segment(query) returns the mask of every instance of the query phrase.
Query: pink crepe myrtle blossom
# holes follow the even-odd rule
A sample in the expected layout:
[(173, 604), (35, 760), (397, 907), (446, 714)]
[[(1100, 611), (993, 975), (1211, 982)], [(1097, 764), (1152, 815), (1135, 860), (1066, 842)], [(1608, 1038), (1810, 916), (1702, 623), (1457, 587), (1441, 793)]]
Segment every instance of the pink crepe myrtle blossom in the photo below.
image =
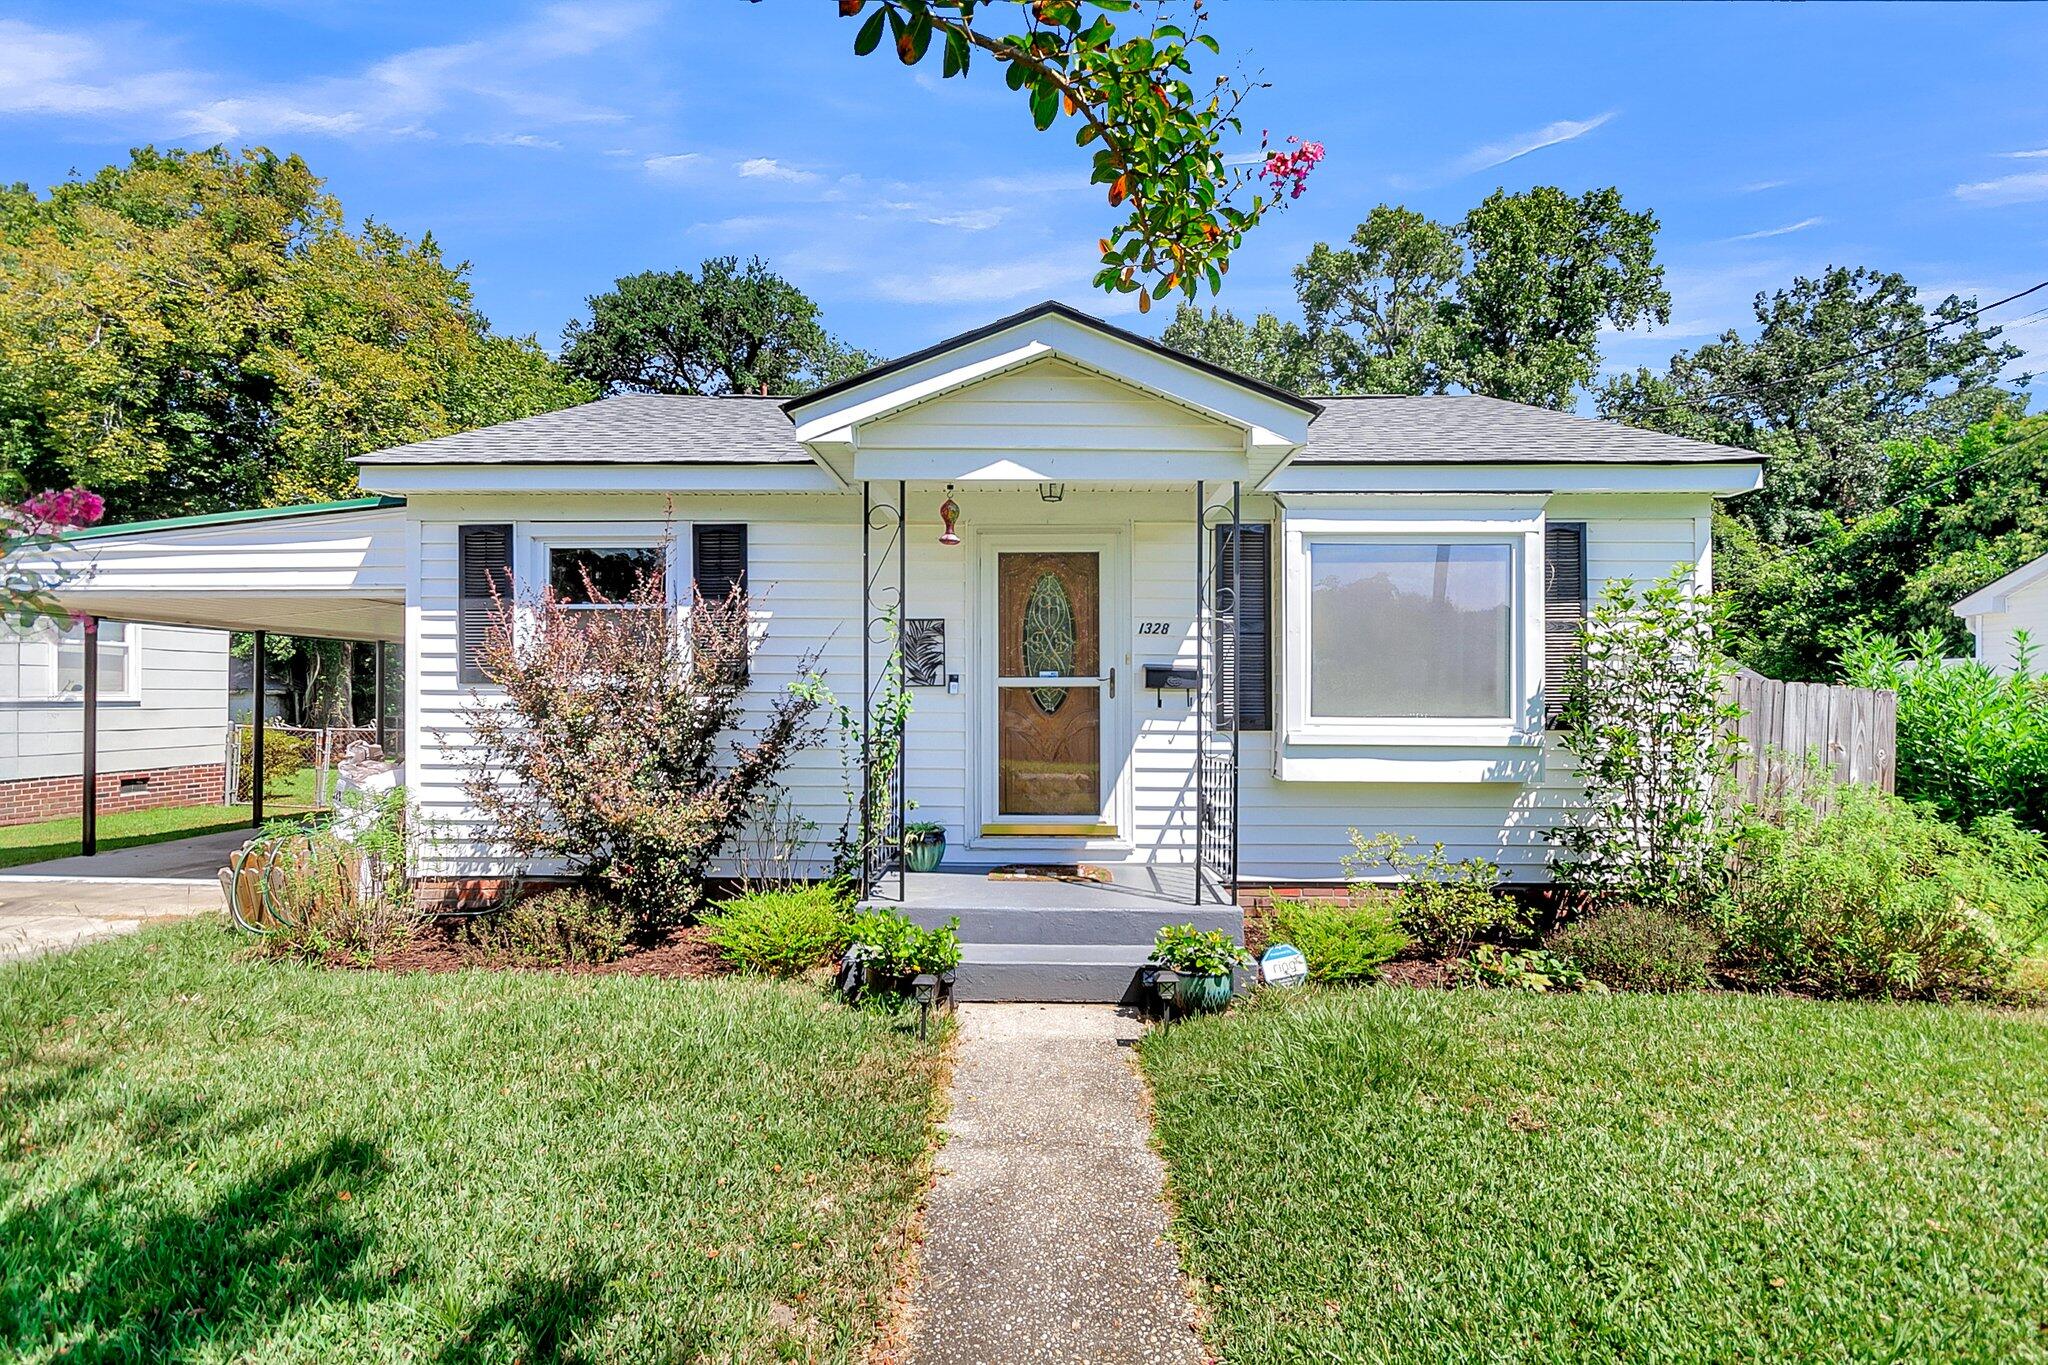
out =
[(104, 513), (104, 501), (101, 496), (82, 487), (75, 486), (66, 489), (48, 490), (34, 494), (20, 504), (19, 511), (25, 520), (54, 531), (83, 528), (96, 524)]
[(1299, 198), (1305, 190), (1310, 171), (1324, 158), (1325, 150), (1322, 142), (1304, 142), (1299, 136), (1291, 136), (1286, 139), (1295, 149), (1269, 151), (1260, 173), (1271, 185), (1276, 195), (1285, 190), (1289, 199)]

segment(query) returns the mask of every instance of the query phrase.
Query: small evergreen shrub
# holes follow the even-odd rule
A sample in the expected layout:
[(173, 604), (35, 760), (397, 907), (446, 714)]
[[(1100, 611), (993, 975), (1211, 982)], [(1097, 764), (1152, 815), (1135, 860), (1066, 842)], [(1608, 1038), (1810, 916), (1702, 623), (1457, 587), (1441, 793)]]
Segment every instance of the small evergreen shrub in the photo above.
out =
[(2001, 993), (2011, 987), (2016, 958), (2039, 945), (2048, 922), (2048, 858), (2040, 838), (2003, 816), (1987, 817), (1968, 835), (1932, 812), (1876, 790), (1845, 787), (1829, 793), (1832, 808), (1824, 812), (1796, 803), (1768, 815), (1752, 813), (1738, 832), (1736, 865), (1727, 887), (1709, 909), (1733, 956), (1764, 984), (1785, 985), (1826, 995), (1916, 997)]
[[(275, 792), (292, 778), (312, 765), (314, 754), (314, 740), (310, 734), (285, 729), (273, 724), (264, 726), (264, 778), (266, 795)], [(255, 772), (253, 727), (239, 727), (238, 732), (239, 757), (236, 798), (240, 802), (252, 801)]]
[(1454, 862), (1446, 858), (1443, 843), (1434, 843), (1425, 853), (1410, 853), (1414, 838), (1385, 832), (1367, 840), (1354, 828), (1348, 834), (1354, 850), (1341, 860), (1355, 900), (1368, 902), (1384, 890), (1372, 875), (1384, 869), (1399, 878), (1394, 892), (1396, 924), (1416, 948), (1432, 955), (1455, 956), (1464, 954), (1476, 938), (1495, 934), (1518, 935), (1530, 930), (1529, 910), (1497, 889), (1503, 875), (1497, 865), (1480, 857)]
[(1311, 980), (1319, 982), (1343, 982), (1367, 980), (1377, 975), (1379, 968), (1409, 946), (1409, 937), (1398, 928), (1395, 906), (1385, 898), (1375, 897), (1355, 903), (1275, 900), (1271, 915), (1272, 941), (1288, 943), (1303, 952)]
[(804, 974), (836, 957), (851, 942), (851, 927), (843, 894), (835, 884), (816, 884), (750, 891), (726, 901), (708, 920), (710, 941), (731, 963), (743, 969), (786, 978)]
[(1587, 975), (1613, 989), (1649, 992), (1675, 992), (1708, 987), (1716, 943), (1710, 931), (1657, 907), (1622, 901), (1565, 924), (1548, 936), (1546, 946), (1557, 956), (1572, 962)]
[(504, 908), (475, 917), (463, 924), (463, 938), (490, 954), (521, 964), (541, 966), (587, 965), (617, 960), (634, 930), (634, 917), (626, 907), (606, 900), (581, 887), (555, 887), (524, 896)]

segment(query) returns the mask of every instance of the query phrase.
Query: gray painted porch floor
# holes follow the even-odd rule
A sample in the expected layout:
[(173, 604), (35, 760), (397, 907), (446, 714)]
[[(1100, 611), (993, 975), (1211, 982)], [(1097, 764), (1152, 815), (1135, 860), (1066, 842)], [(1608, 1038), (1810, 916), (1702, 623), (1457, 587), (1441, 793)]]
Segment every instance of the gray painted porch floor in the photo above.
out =
[(1143, 1027), (1135, 1018), (1098, 1004), (967, 1004), (959, 1006), (960, 1038), (939, 1170), (926, 1211), (926, 1235), (911, 1300), (911, 1361), (916, 1365), (994, 1365), (998, 1362), (1133, 1362), (1194, 1365), (1205, 1358), (1176, 1250), (1168, 1237), (1163, 1165), (1149, 1145), (1144, 1093), (1128, 1049)]

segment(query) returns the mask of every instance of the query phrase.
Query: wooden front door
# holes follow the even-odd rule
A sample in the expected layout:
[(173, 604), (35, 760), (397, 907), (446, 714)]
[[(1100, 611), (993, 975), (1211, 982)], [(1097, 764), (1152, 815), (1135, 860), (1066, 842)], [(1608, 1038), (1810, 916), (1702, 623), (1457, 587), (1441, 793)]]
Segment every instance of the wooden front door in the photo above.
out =
[(1092, 550), (1002, 552), (996, 555), (995, 685), (997, 825), (986, 832), (1022, 833), (1042, 825), (1047, 833), (1099, 833), (1105, 804), (1103, 750), (1104, 727), (1114, 683), (1102, 665), (1102, 553)]

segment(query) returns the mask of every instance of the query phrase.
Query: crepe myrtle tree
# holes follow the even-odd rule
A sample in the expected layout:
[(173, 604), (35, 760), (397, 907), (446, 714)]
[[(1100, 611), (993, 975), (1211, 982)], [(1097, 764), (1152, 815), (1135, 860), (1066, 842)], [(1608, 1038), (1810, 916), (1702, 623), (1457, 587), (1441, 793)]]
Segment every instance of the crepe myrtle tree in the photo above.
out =
[(1584, 799), (1571, 820), (1548, 835), (1568, 853), (1553, 870), (1558, 882), (1582, 892), (1689, 911), (1701, 906), (1726, 868), (1724, 833), (1716, 817), (1726, 781), (1740, 752), (1730, 724), (1741, 713), (1723, 695), (1727, 668), (1717, 648), (1712, 603), (1681, 566), (1645, 589), (1628, 580), (1610, 582), (1581, 631), (1582, 663), (1570, 676), (1560, 743), (1573, 756)]
[(1121, 33), (1112, 18), (1138, 8), (1126, 0), (839, 0), (840, 15), (859, 20), (853, 51), (865, 57), (888, 36), (901, 63), (915, 66), (938, 43), (943, 77), (966, 76), (977, 51), (1001, 66), (1010, 89), (1026, 94), (1034, 125), (1043, 132), (1065, 117), (1077, 121), (1076, 144), (1094, 148), (1092, 180), (1127, 217), (1098, 242), (1102, 263), (1093, 283), (1109, 293), (1136, 293), (1141, 313), (1157, 298), (1177, 291), (1192, 300), (1203, 286), (1219, 292), (1231, 255), (1265, 215), (1303, 193), (1310, 173), (1325, 153), (1320, 143), (1289, 136), (1276, 147), (1262, 131), (1259, 154), (1240, 163), (1224, 153), (1223, 142), (1244, 132), (1239, 109), (1260, 80), (1220, 75), (1198, 87), (1194, 51), (1220, 54), (1215, 37), (1201, 31), (1207, 17), (1203, 0), (1192, 0), (1186, 26), (1171, 21), (1159, 5), (1142, 33)]
[[(791, 689), (777, 694), (748, 733), (749, 636), (746, 600), (740, 593), (709, 603), (696, 594), (687, 613), (673, 607), (661, 572), (650, 572), (616, 598), (586, 581), (581, 603), (572, 605), (551, 588), (531, 602), (498, 601), (478, 658), (483, 672), (499, 690), (477, 694), (463, 712), (471, 738), (465, 787), (499, 846), (515, 856), (563, 861), (630, 911), (643, 929), (687, 919), (698, 908), (709, 863), (737, 837), (791, 755), (818, 739), (817, 702)], [(807, 676), (812, 659), (797, 666)]]
[(37, 493), (19, 503), (0, 507), (0, 613), (10, 625), (25, 632), (46, 621), (68, 628), (72, 618), (53, 595), (71, 575), (35, 562), (35, 557), (56, 547), (65, 532), (97, 524), (105, 509), (102, 497), (80, 486)]

